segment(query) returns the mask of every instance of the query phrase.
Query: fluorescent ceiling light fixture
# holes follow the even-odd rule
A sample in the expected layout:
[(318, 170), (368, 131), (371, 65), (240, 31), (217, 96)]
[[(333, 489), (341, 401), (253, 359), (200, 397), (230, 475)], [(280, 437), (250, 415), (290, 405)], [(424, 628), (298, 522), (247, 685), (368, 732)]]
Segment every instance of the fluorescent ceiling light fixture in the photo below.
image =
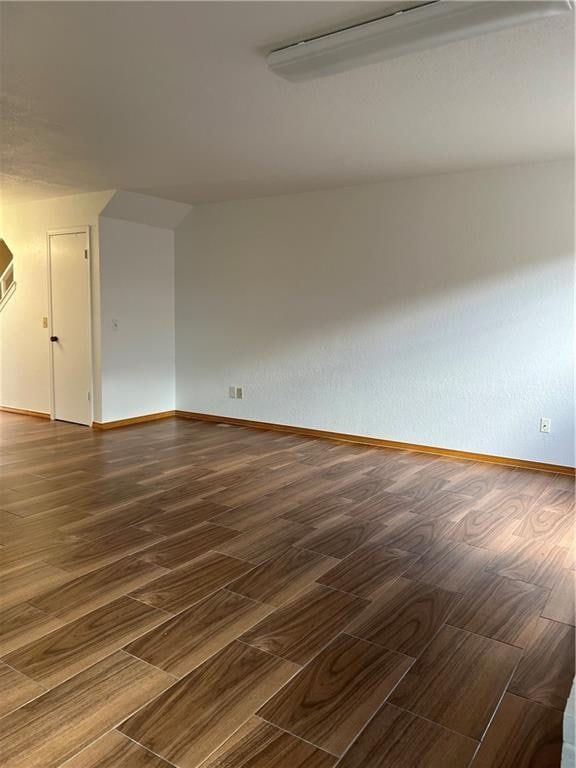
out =
[(344, 71), (356, 67), (443, 45), (564, 13), (573, 11), (576, 3), (571, 0), (486, 0), (479, 2), (472, 0), (432, 0), (382, 17), (309, 39), (305, 39), (271, 51), (267, 58), (268, 67), (280, 76), (293, 81), (305, 80)]

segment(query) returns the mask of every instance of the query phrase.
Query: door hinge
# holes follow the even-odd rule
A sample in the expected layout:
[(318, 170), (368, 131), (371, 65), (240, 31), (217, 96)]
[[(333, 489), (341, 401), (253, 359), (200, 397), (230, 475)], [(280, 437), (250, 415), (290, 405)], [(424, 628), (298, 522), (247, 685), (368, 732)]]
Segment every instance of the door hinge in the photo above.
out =
[(89, 392), (88, 391), (87, 396), (88, 401), (92, 400), (91, 399), (91, 393)]
[(88, 259), (88, 251), (86, 248), (84, 251), (84, 258), (87, 259)]

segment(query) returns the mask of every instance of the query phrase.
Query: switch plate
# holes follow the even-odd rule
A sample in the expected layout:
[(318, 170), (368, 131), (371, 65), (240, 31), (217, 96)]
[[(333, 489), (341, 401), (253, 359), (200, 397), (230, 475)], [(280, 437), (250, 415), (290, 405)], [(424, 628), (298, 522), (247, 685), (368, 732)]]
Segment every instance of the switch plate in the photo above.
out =
[(48, 317), (45, 317), (45, 315), (42, 319), (42, 327), (44, 328), (48, 328)]
[(112, 327), (114, 331), (117, 331), (119, 326), (119, 323), (117, 319), (112, 319)]
[(236, 387), (236, 399), (243, 399), (243, 387)]
[(550, 433), (551, 431), (551, 419), (546, 417), (541, 417), (540, 422), (540, 432), (545, 433)]

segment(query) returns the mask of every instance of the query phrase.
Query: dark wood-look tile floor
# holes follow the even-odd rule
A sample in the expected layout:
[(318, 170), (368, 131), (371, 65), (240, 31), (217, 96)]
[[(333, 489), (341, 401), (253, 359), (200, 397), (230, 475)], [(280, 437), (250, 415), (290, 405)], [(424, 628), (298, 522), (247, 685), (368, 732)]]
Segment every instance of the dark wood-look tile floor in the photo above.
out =
[(105, 432), (4, 413), (0, 415), (0, 763), (10, 768), (397, 768), (559, 768), (562, 738), (562, 714), (574, 675), (574, 481), (566, 476), (408, 452), (364, 447), (290, 435), (176, 419)]

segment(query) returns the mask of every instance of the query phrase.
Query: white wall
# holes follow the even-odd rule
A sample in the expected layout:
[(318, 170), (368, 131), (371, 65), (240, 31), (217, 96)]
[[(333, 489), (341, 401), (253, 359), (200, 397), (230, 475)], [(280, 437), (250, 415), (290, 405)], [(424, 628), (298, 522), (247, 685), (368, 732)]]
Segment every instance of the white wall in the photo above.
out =
[[(44, 412), (50, 411), (49, 349), (48, 330), (42, 327), (42, 318), (48, 314), (46, 234), (48, 230), (83, 225), (91, 226), (93, 281), (97, 283), (98, 243), (98, 215), (113, 192), (100, 192), (52, 199), (3, 208), (0, 218), (0, 233), (14, 254), (16, 289), (0, 312), (0, 405)], [(96, 300), (94, 304), (96, 321), (98, 305)]]
[[(552, 163), (416, 179), (344, 189), (196, 207), (176, 233), (176, 305), (177, 405), (179, 409), (367, 435), (401, 441), (573, 466), (573, 414), (573, 171), (570, 163)], [(228, 385), (244, 385), (244, 401), (228, 400)], [(552, 434), (539, 433), (540, 416), (552, 418)]]
[[(102, 381), (101, 403), (96, 404), (95, 420), (104, 422), (171, 410), (175, 408), (174, 311), (174, 232), (168, 229), (100, 216), (100, 269), (101, 325), (99, 329)], [(117, 320), (117, 330), (112, 324)]]
[[(132, 193), (110, 192), (70, 196), (5, 208), (2, 212), (0, 233), (14, 253), (16, 290), (0, 312), (0, 405), (44, 412), (50, 411), (49, 347), (48, 330), (42, 327), (42, 317), (48, 315), (46, 235), (48, 230), (83, 225), (91, 226), (94, 380), (94, 418), (98, 421), (109, 421), (174, 409), (174, 226), (190, 211), (190, 206)], [(162, 225), (148, 227), (142, 220)], [(113, 318), (119, 322), (116, 331), (112, 324)]]

